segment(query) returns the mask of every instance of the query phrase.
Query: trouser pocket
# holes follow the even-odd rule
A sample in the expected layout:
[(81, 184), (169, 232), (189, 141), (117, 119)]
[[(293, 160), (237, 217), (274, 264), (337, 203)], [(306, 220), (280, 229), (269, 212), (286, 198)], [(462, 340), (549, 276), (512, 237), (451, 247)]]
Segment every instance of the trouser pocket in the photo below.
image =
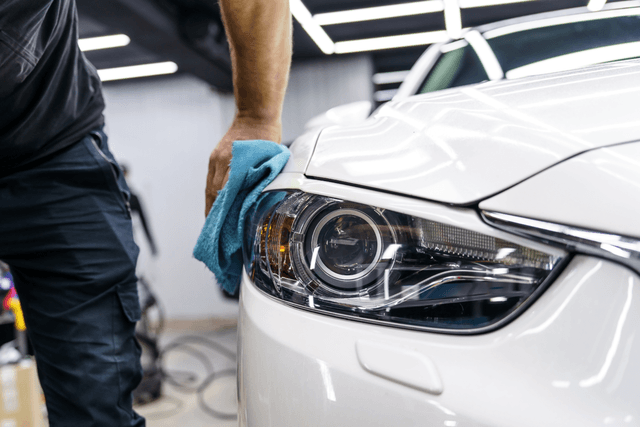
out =
[(105, 135), (99, 132), (91, 133), (87, 146), (96, 160), (100, 165), (109, 186), (116, 195), (118, 200), (126, 214), (131, 218), (131, 213), (130, 200), (131, 194), (121, 169), (113, 156), (108, 149)]

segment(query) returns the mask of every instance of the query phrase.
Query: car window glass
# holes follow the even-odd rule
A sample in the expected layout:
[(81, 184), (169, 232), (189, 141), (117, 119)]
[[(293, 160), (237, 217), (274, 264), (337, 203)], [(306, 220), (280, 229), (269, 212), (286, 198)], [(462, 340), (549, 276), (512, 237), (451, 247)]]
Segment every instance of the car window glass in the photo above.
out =
[(420, 93), (427, 93), (447, 88), (461, 86), (480, 82), (489, 79), (477, 55), (471, 46), (466, 46), (443, 53), (431, 70), (421, 87)]
[(565, 24), (533, 29), (505, 35), (487, 40), (505, 72), (516, 68), (564, 55), (612, 45), (640, 41), (640, 17), (636, 16), (619, 17)]

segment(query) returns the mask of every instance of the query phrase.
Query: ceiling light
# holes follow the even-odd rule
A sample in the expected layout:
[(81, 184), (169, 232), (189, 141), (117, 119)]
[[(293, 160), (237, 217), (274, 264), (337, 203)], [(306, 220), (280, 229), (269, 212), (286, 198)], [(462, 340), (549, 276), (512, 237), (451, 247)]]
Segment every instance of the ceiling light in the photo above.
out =
[(339, 54), (386, 49), (404, 47), (426, 45), (449, 40), (449, 37), (446, 31), (436, 31), (375, 38), (336, 42), (335, 45), (335, 52)]
[[(389, 5), (355, 9), (317, 14), (313, 16), (314, 21), (319, 25), (324, 26), (391, 18), (441, 12), (445, 9), (443, 0), (425, 0)], [(533, 0), (458, 0), (458, 4), (460, 8), (470, 8), (508, 4), (535, 1)]]
[(599, 11), (603, 8), (606, 3), (606, 0), (590, 0), (587, 6), (587, 8), (591, 11)]
[(311, 38), (315, 42), (322, 52), (328, 55), (334, 53), (334, 43), (324, 30), (314, 20), (311, 14), (302, 2), (301, 0), (290, 0), (290, 9), (292, 14)]
[(508, 71), (506, 74), (507, 79), (515, 79), (530, 76), (570, 70), (607, 62), (640, 57), (640, 42), (627, 43), (597, 48), (587, 50), (568, 54), (533, 63)]
[(460, 8), (469, 8), (482, 7), (502, 5), (507, 4), (527, 2), (533, 1), (535, 0), (458, 0), (458, 5), (459, 3)]
[(126, 79), (169, 74), (175, 73), (178, 69), (177, 63), (170, 62), (164, 62), (122, 67), (98, 70), (99, 77), (103, 82), (108, 81)]
[(81, 51), (87, 51), (119, 47), (125, 46), (130, 43), (130, 38), (123, 34), (118, 34), (114, 35), (104, 36), (89, 38), (79, 39), (78, 44)]
[(400, 4), (365, 8), (326, 13), (317, 14), (313, 16), (315, 22), (320, 25), (331, 25), (374, 20), (423, 14), (438, 12), (442, 12), (444, 8), (441, 0), (429, 0)]
[(377, 73), (373, 75), (372, 79), (373, 83), (378, 85), (398, 83), (402, 83), (406, 77), (409, 73), (408, 69), (407, 71), (398, 71), (381, 73)]
[(444, 9), (445, 27), (448, 33), (451, 38), (459, 38), (462, 30), (462, 26), (460, 8), (458, 4), (458, 0), (444, 0)]

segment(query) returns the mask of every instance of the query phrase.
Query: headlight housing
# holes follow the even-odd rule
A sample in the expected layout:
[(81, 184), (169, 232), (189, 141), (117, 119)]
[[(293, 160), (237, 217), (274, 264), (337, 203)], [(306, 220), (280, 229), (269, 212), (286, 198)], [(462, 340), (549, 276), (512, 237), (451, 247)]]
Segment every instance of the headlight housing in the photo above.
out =
[(551, 273), (557, 271), (563, 257), (556, 252), (548, 253), (488, 235), (442, 223), (357, 203), (295, 191), (266, 193), (246, 226), (245, 265), (247, 272), (259, 289), (278, 299), (295, 306), (328, 314), (373, 322), (383, 322), (396, 326), (464, 333), (480, 332), (502, 324), (528, 305), (542, 290)]

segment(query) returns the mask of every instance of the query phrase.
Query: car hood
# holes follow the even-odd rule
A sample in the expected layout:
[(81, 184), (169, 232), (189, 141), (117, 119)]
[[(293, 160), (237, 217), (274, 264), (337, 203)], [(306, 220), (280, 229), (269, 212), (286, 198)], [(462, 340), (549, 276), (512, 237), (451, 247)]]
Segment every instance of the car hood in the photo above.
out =
[[(406, 100), (386, 104), (365, 122), (349, 126), (335, 126), (324, 129), (315, 142), (315, 149), (294, 145), (294, 152), (306, 153), (306, 176), (363, 186), (458, 205), (470, 204), (485, 199), (577, 154), (608, 145), (640, 139), (640, 120), (637, 113), (637, 100), (640, 93), (640, 61), (629, 61), (525, 80), (494, 82), (414, 96)], [(301, 138), (300, 145), (311, 144), (310, 138)]]

